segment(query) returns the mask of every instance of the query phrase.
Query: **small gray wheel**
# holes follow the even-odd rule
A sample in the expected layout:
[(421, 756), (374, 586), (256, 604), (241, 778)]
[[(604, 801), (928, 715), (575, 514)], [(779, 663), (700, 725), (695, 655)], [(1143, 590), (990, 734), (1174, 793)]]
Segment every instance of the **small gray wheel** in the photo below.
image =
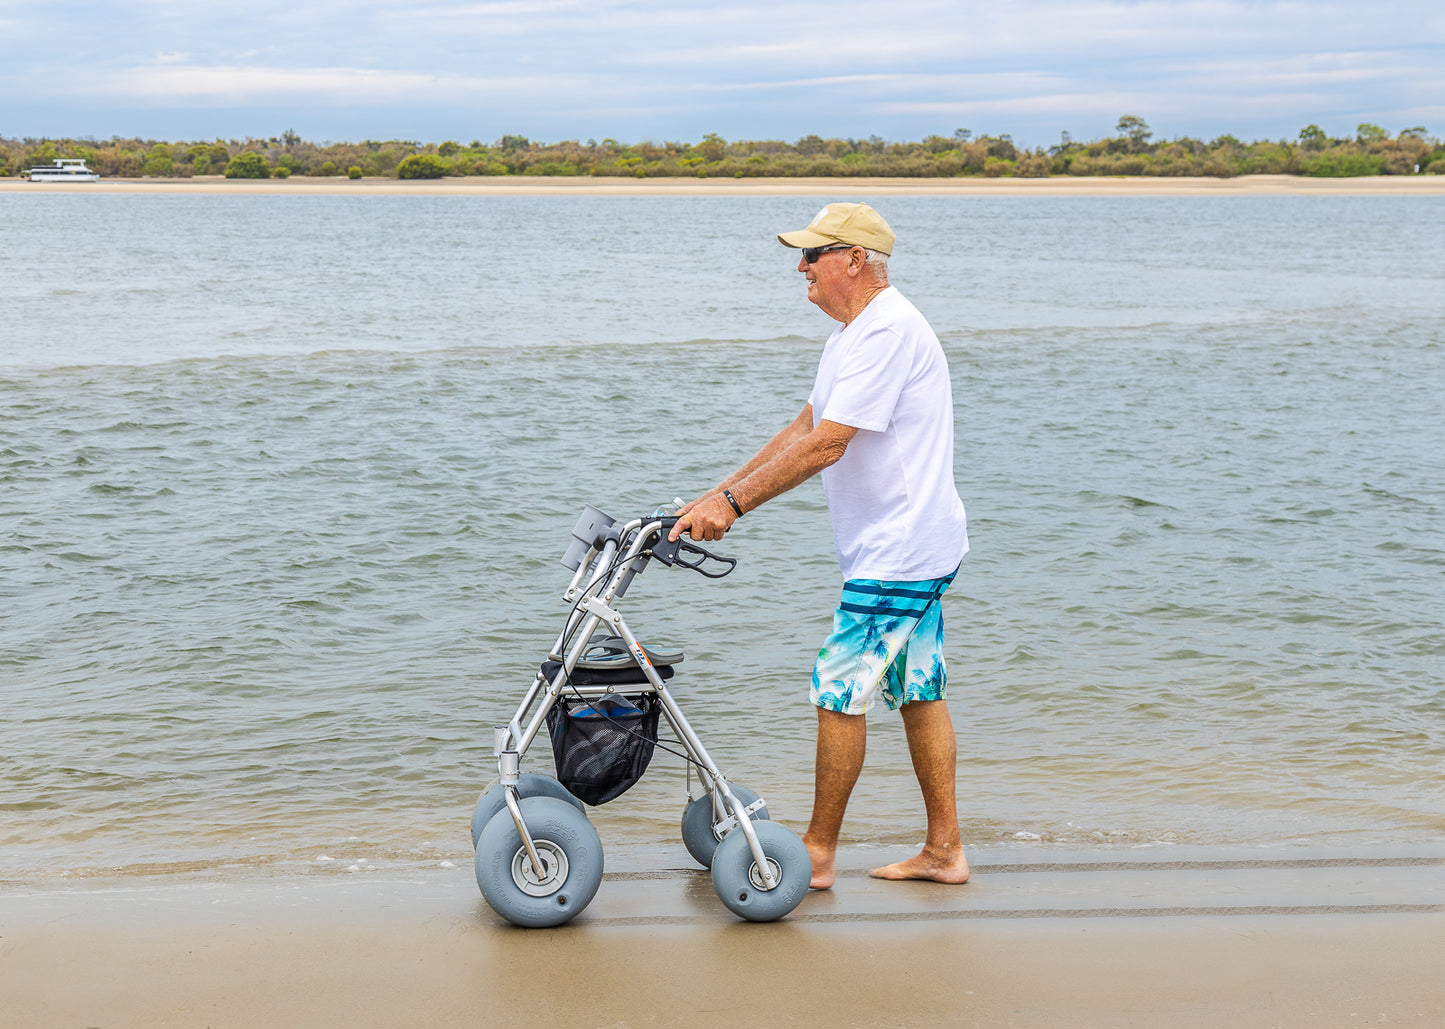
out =
[(602, 879), (603, 857), (599, 836), (583, 812), (562, 800), (550, 797), (531, 797), (520, 801), (519, 808), (542, 865), (539, 875), (508, 811), (500, 811), (486, 824), (478, 840), (474, 864), (478, 885), (486, 901), (499, 916), (516, 925), (530, 928), (562, 925), (590, 904)]
[(811, 878), (811, 860), (805, 845), (795, 833), (775, 821), (754, 822), (754, 828), (769, 866), (779, 885), (768, 890), (744, 834), (741, 830), (730, 833), (719, 844), (713, 855), (712, 872), (714, 887), (721, 901), (735, 914), (750, 921), (767, 922), (781, 918), (796, 908), (808, 891)]
[[(519, 776), (518, 786), (519, 799), (534, 796), (546, 796), (568, 801), (582, 811), (582, 802), (576, 798), (557, 780), (550, 776), (532, 773), (524, 773)], [(498, 782), (481, 795), (472, 816), (471, 829), (474, 848), (483, 829), (495, 814), (506, 806), (503, 787)]]
[[(681, 826), (682, 840), (690, 855), (705, 868), (711, 867), (714, 851), (723, 837), (714, 831), (713, 810), (711, 795), (705, 795), (687, 804), (682, 817)], [(729, 782), (729, 787), (745, 808), (760, 798), (756, 793), (745, 787)], [(768, 810), (764, 805), (749, 817), (755, 821), (770, 820)]]

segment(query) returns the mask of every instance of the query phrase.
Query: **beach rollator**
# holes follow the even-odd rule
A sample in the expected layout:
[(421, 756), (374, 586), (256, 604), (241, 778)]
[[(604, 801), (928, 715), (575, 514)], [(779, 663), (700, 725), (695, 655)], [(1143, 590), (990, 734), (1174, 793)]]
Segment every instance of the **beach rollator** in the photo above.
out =
[[(521, 927), (562, 925), (590, 904), (603, 878), (601, 839), (586, 815), (587, 808), (614, 800), (641, 779), (657, 747), (682, 757), (699, 782), (689, 793), (681, 821), (682, 842), (691, 856), (710, 870), (717, 895), (728, 909), (748, 921), (771, 922), (792, 912), (809, 890), (811, 859), (798, 834), (771, 820), (763, 798), (728, 779), (714, 763), (668, 687), (683, 652), (641, 644), (618, 608), (626, 591), (650, 562), (690, 570), (710, 579), (723, 578), (737, 565), (685, 539), (666, 539), (676, 519), (661, 512), (621, 524), (589, 504), (577, 522), (562, 563), (574, 573), (562, 599), (568, 606), (565, 623), (509, 723), (493, 729), (499, 781), (480, 796), (472, 818), (476, 878), (484, 899), (503, 918)], [(545, 727), (552, 746), (557, 777), (520, 771), (523, 757)], [(675, 738), (660, 744), (658, 730), (664, 721)]]

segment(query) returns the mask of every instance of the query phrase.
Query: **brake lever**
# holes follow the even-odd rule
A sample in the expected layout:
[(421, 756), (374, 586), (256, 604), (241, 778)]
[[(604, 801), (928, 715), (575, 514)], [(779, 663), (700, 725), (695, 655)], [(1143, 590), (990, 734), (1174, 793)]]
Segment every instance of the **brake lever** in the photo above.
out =
[[(652, 547), (652, 557), (670, 568), (675, 564), (697, 572), (709, 578), (721, 578), (729, 574), (735, 569), (738, 561), (711, 553), (694, 542), (686, 541), (681, 537), (676, 540), (669, 540), (665, 534), (677, 520), (676, 516), (661, 519), (662, 526), (658, 541)], [(727, 565), (726, 570), (718, 572), (710, 572), (703, 567), (708, 560)], [(688, 560), (683, 556), (697, 555), (696, 561)]]
[[(693, 543), (684, 543), (678, 540), (679, 548), (673, 559), (678, 565), (693, 570), (706, 577), (716, 579), (724, 577), (734, 570), (737, 563), (736, 559), (716, 555)], [(727, 565), (726, 569), (719, 572), (709, 572), (703, 566), (709, 560)], [(683, 554), (699, 554), (699, 559), (693, 563), (684, 559)]]

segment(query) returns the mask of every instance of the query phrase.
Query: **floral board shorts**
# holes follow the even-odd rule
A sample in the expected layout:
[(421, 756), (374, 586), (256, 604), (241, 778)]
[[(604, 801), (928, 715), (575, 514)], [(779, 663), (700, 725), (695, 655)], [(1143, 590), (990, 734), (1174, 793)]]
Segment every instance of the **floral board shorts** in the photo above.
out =
[(944, 628), (940, 600), (958, 570), (943, 578), (912, 582), (849, 579), (844, 585), (841, 602), (834, 615), (834, 629), (821, 648), (814, 667), (810, 699), (816, 707), (847, 714), (864, 714), (880, 696), (891, 711), (908, 702), (946, 699), (946, 666), (942, 651)]

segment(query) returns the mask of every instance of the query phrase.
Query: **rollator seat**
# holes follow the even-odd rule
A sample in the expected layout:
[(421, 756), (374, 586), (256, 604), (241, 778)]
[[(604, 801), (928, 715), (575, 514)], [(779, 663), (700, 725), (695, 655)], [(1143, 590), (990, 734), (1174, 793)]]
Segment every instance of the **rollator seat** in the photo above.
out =
[[(648, 680), (620, 636), (599, 634), (592, 637), (568, 680), (575, 685), (613, 685), (646, 684)], [(663, 680), (670, 680), (675, 674), (674, 666), (685, 658), (681, 650), (643, 645), (643, 651)], [(541, 665), (542, 674), (550, 683), (562, 668), (562, 661), (548, 660)]]

